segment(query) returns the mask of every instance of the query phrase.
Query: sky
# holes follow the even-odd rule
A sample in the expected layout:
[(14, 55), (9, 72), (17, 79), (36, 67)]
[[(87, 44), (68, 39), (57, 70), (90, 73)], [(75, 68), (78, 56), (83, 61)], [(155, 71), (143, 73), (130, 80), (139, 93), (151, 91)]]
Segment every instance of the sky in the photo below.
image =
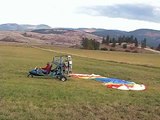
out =
[(130, 31), (137, 29), (151, 29), (160, 30), (160, 0), (0, 0), (0, 24), (8, 23), (27, 24), (37, 25), (38, 24), (46, 24), (54, 28), (60, 27), (75, 28), (99, 28), (119, 30)]

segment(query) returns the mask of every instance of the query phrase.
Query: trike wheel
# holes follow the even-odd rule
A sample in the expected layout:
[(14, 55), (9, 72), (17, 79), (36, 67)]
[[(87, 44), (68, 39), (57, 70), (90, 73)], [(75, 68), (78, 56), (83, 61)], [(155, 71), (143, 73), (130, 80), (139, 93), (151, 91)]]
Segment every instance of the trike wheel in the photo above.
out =
[(61, 76), (60, 78), (61, 82), (62, 80), (63, 82), (67, 80), (68, 79), (64, 76)]
[(28, 73), (27, 77), (32, 77), (33, 79), (33, 75), (29, 74)]

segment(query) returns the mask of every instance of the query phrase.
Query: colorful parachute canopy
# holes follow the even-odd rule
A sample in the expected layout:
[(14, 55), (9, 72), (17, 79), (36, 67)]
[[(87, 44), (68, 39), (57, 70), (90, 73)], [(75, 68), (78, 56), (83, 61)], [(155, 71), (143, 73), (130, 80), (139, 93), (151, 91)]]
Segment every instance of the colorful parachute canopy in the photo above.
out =
[(134, 82), (132, 82), (124, 80), (113, 78), (101, 77), (103, 76), (92, 74), (70, 74), (70, 76), (75, 78), (90, 79), (95, 80), (101, 82), (108, 88), (113, 88), (123, 90), (144, 90), (146, 89), (145, 85), (141, 84), (137, 84)]

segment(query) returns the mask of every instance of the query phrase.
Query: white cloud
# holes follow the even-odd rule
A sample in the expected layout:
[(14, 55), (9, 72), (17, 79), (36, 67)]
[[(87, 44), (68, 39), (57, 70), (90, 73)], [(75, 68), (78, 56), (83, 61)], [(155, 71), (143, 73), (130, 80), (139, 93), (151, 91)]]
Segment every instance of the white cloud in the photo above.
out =
[(86, 7), (82, 8), (82, 10), (81, 12), (85, 14), (96, 16), (105, 16), (113, 18), (122, 18), (134, 20), (140, 20), (154, 22), (160, 23), (160, 10), (159, 12), (160, 7), (153, 6), (144, 4), (117, 4), (113, 5), (99, 6)]
[[(10, 23), (31, 24), (47, 24), (53, 27), (91, 27), (100, 28), (113, 29), (130, 30), (143, 27), (147, 28), (160, 29), (160, 25), (159, 24), (141, 21), (131, 20), (116, 18), (111, 18), (100, 16), (91, 16), (82, 14), (78, 12), (80, 7), (87, 7), (107, 5), (122, 4), (147, 4), (159, 7), (160, 5), (159, 0), (107, 0), (1, 0), (0, 3), (0, 15), (1, 21), (0, 19), (0, 24), (5, 23)], [(154, 8), (154, 14), (159, 15), (159, 9)]]

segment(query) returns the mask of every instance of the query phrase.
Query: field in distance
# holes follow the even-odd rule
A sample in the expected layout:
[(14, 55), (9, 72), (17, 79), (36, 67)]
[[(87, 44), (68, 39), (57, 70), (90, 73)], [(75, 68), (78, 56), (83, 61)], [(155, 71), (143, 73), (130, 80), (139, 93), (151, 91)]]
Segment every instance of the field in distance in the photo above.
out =
[[(114, 52), (91, 51), (54, 47), (43, 47), (47, 50), (42, 50), (28, 46), (10, 45), (0, 45), (0, 64), (1, 68), (0, 87), (0, 120), (12, 119), (21, 120), (32, 119), (36, 119), (40, 120), (45, 119), (63, 119), (67, 120), (76, 119), (84, 120), (93, 119), (106, 120), (104, 119), (119, 120), (125, 120), (130, 119), (135, 120), (139, 119), (140, 120), (147, 119), (151, 120), (160, 119), (160, 95), (158, 91), (160, 91), (160, 54), (139, 54)], [(144, 91), (123, 91), (107, 88), (100, 83), (95, 81), (69, 78), (69, 80), (65, 82), (60, 81), (46, 77), (42, 77), (26, 78), (28, 71), (37, 66), (43, 66), (47, 62), (52, 60), (53, 56), (60, 55), (63, 54), (72, 54), (73, 62), (73, 72), (78, 73), (90, 73), (99, 74), (108, 77), (123, 79), (145, 84), (148, 88)], [(54, 51), (48, 51), (50, 48)]]
[(97, 59), (98, 60), (104, 60), (116, 62), (126, 63), (133, 64), (156, 67), (160, 67), (160, 54), (156, 53), (132, 53), (122, 52), (108, 51), (90, 50), (78, 49), (74, 49), (72, 48), (51, 46), (52, 47), (44, 46), (38, 46), (36, 47), (41, 48), (46, 51), (51, 51), (64, 54), (69, 54), (81, 57)]

